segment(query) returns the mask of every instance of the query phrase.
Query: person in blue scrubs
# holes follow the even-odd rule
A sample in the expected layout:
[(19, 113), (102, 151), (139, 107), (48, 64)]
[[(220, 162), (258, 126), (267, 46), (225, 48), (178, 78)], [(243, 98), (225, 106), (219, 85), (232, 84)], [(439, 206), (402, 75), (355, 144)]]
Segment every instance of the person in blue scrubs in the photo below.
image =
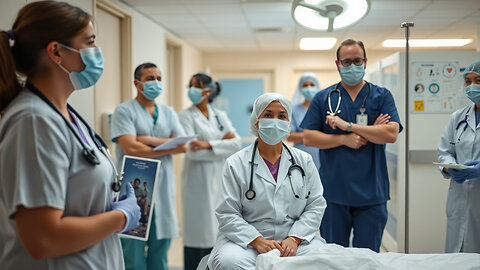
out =
[[(118, 163), (121, 164), (124, 154), (134, 156), (158, 159), (162, 162), (158, 175), (157, 190), (154, 205), (152, 222), (150, 228), (149, 238), (147, 242), (130, 239), (122, 239), (125, 264), (125, 269), (168, 269), (167, 262), (167, 253), (170, 246), (170, 239), (178, 236), (175, 196), (176, 192), (176, 182), (173, 167), (172, 155), (186, 152), (186, 145), (181, 145), (173, 149), (158, 151), (153, 151), (154, 147), (164, 143), (176, 136), (184, 136), (185, 133), (174, 110), (170, 107), (159, 104), (154, 101), (163, 91), (161, 74), (157, 66), (151, 63), (143, 63), (136, 68), (134, 74), (134, 84), (137, 89), (137, 95), (134, 99), (121, 104), (116, 109), (112, 117), (111, 130), (112, 141), (117, 142), (116, 154)], [(145, 248), (147, 244), (148, 252), (145, 257)]]
[[(304, 145), (320, 148), (320, 174), (325, 191), (327, 207), (320, 229), (321, 234), (327, 242), (348, 246), (350, 234), (353, 227), (353, 246), (371, 249), (378, 252), (387, 218), (386, 202), (390, 199), (388, 178), (385, 153), (385, 144), (395, 142), (402, 128), (393, 97), (389, 90), (363, 80), (367, 59), (363, 42), (347, 39), (339, 46), (335, 63), (342, 79), (338, 84), (333, 85), (318, 93), (314, 98), (301, 125), (304, 130)], [(390, 117), (387, 123), (373, 125), (376, 118), (385, 114)]]
[(306, 147), (303, 142), (303, 128), (300, 127), (300, 123), (301, 123), (314, 96), (320, 89), (320, 85), (317, 78), (315, 74), (311, 73), (304, 73), (301, 77), (292, 100), (293, 105), (290, 126), (291, 131), (289, 137), (287, 137), (287, 141), (293, 142), (295, 147), (308, 153), (311, 155), (314, 163), (318, 170), (320, 168), (319, 155), (319, 149), (314, 147)]

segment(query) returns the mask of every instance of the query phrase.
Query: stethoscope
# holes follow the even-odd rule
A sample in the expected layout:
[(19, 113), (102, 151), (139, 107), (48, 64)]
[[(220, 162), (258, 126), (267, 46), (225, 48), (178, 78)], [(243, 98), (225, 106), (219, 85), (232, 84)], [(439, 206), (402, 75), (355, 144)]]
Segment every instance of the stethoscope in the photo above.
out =
[[(287, 173), (289, 177), (291, 187), (295, 198), (299, 199), (300, 197), (295, 191), (294, 186), (293, 188), (292, 174), (292, 170), (299, 170), (301, 174), (303, 179), (303, 184), (305, 188), (306, 186), (306, 178), (305, 173), (303, 169), (300, 165), (297, 165), (293, 156), (291, 152), (286, 145), (282, 142), (283, 147), (287, 150), (291, 158), (290, 160), (292, 164), (291, 165), (288, 169), (288, 173)], [(250, 179), (249, 188), (246, 192), (245, 195), (248, 200), (251, 200), (255, 198), (256, 194), (256, 193), (253, 189), (253, 180), (254, 164), (254, 160), (257, 147), (258, 143), (258, 140), (256, 140), (253, 148), (251, 160), (251, 174)], [(310, 190), (306, 193), (305, 199), (308, 199), (310, 194)]]
[(214, 106), (209, 105), (211, 106), (211, 109), (214, 114), (215, 118), (217, 122), (217, 128), (221, 131), (225, 130), (224, 129), (224, 127), (220, 121), (217, 113), (213, 107)]
[(457, 125), (455, 131), (456, 129), (456, 133), (457, 132), (461, 125), (464, 123), (464, 127), (459, 136), (458, 137), (457, 142), (450, 142), (450, 144), (454, 145), (460, 142), (460, 139), (462, 135), (465, 131), (468, 125), (468, 116), (471, 109), (471, 107), (469, 107), (465, 114), (465, 115), (464, 119), (460, 121)]
[[(342, 111), (338, 108), (340, 108), (341, 100), (341, 92), (339, 88), (341, 82), (340, 82), (336, 85), (335, 89), (331, 90), (328, 94), (328, 105), (329, 109), (327, 112), (328, 115), (335, 116), (337, 115)], [(371, 91), (371, 87), (370, 83), (366, 82), (368, 86), (368, 91), (362, 102), (361, 108), (360, 109), (360, 113), (363, 114), (367, 111), (366, 110), (365, 106), (366, 100), (369, 95)], [(338, 97), (337, 104), (335, 110), (332, 110), (331, 101), (331, 96), (333, 92), (337, 92), (338, 93)]]
[(224, 129), (224, 127), (221, 123), (217, 114), (215, 112), (215, 117), (217, 122), (217, 126), (220, 131), (223, 131)]
[[(91, 137), (96, 147), (106, 156), (114, 171), (115, 175), (115, 181), (111, 185), (112, 190), (115, 192), (119, 192), (121, 188), (123, 175), (119, 175), (109, 150), (102, 138), (96, 133), (92, 130), (88, 124), (78, 113), (74, 108), (67, 104), (67, 108), (86, 126)], [(89, 148), (86, 144), (75, 131), (72, 126), (69, 122), (48, 99), (46, 96), (45, 96), (37, 89), (31, 84), (27, 82), (25, 86), (36, 95), (39, 97), (48, 105), (58, 114), (62, 117), (65, 122), (67, 126), (72, 132), (83, 148), (82, 153), (84, 157), (90, 164), (95, 165), (99, 165), (100, 161), (93, 149)]]

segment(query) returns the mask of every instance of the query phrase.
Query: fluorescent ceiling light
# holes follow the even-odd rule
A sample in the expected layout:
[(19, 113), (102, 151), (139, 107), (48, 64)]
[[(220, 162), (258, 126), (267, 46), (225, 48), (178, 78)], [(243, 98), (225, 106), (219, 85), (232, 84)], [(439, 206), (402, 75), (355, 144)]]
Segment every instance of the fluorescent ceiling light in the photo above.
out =
[[(472, 39), (409, 39), (409, 47), (459, 47), (464, 46), (472, 42)], [(405, 39), (390, 39), (383, 41), (382, 46), (385, 47), (405, 47)]]
[(370, 8), (370, 0), (294, 0), (292, 4), (292, 16), (295, 22), (304, 27), (311, 30), (324, 31), (330, 32), (334, 30), (341, 29), (353, 24), (363, 18), (368, 12)]
[(328, 50), (332, 48), (336, 43), (336, 38), (301, 38), (299, 46), (301, 50)]

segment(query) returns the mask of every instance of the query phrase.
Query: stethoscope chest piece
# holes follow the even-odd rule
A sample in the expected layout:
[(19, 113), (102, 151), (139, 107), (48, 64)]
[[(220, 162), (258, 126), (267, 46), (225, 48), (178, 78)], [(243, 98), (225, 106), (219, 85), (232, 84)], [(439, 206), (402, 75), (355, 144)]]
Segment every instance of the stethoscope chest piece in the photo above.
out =
[(85, 148), (84, 147), (83, 152), (82, 150), (84, 156), (89, 163), (93, 165), (98, 165), (100, 164), (100, 160), (99, 159), (96, 155), (93, 149)]
[(245, 195), (248, 200), (251, 200), (255, 198), (256, 194), (254, 190), (252, 189), (250, 189), (246, 191)]
[(113, 182), (111, 185), (112, 190), (115, 192), (119, 192), (121, 189), (121, 182)]

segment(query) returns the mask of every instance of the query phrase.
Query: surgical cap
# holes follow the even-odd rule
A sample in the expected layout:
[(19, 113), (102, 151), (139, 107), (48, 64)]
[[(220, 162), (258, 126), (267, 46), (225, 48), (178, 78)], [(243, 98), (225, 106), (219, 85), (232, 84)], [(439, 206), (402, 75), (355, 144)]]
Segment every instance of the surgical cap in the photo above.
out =
[(480, 75), (480, 61), (478, 61), (473, 63), (464, 70), (463, 75), (464, 80), (466, 76), (466, 75), (470, 73), (474, 73), (478, 75)]
[(250, 133), (258, 137), (258, 131), (256, 126), (258, 119), (261, 114), (271, 102), (275, 101), (279, 101), (283, 107), (287, 110), (288, 118), (291, 119), (292, 106), (290, 101), (284, 96), (280, 94), (276, 93), (265, 93), (257, 98), (254, 103), (253, 110), (250, 117)]
[(314, 73), (309, 72), (305, 73), (301, 76), (292, 100), (293, 107), (299, 104), (302, 104), (305, 100), (305, 98), (302, 93), (302, 86), (304, 82), (309, 81), (313, 82), (318, 90), (320, 90), (320, 85), (318, 79)]

